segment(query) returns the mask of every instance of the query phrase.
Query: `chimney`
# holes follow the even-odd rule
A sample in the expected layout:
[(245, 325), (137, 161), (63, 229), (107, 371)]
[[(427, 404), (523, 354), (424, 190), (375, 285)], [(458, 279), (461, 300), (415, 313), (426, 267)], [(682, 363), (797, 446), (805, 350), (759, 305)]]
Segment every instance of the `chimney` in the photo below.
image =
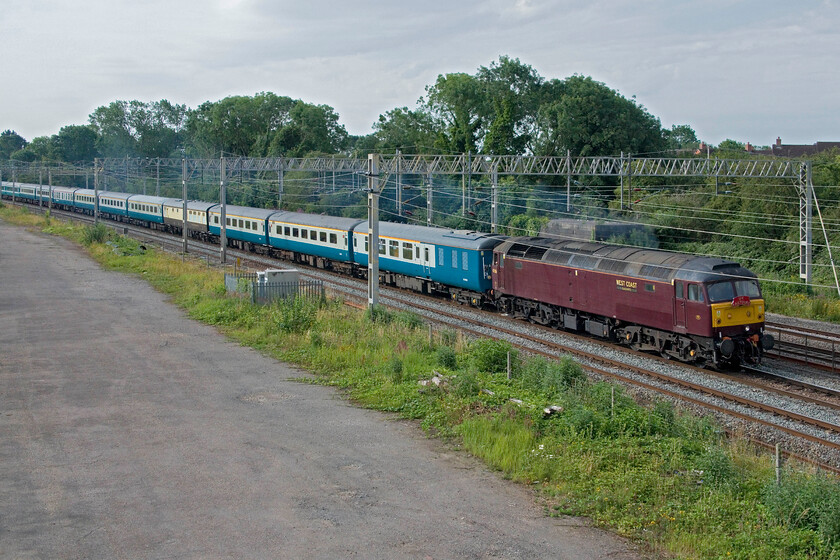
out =
[(746, 151), (748, 152), (752, 152), (753, 150), (753, 146), (748, 142), (747, 141), (745, 148)]
[(781, 145), (781, 138), (779, 137), (777, 137), (775, 144), (778, 147), (782, 146)]

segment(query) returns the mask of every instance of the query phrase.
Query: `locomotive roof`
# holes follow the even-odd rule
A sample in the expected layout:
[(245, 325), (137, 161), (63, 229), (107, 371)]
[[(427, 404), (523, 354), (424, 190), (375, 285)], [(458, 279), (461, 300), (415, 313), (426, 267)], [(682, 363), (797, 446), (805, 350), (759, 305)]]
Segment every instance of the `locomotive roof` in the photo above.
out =
[(733, 276), (756, 278), (753, 273), (734, 262), (716, 258), (702, 257), (653, 249), (620, 246), (573, 240), (566, 240), (537, 237), (517, 237), (508, 239), (495, 250), (510, 258), (521, 258), (585, 269), (625, 275), (659, 281), (671, 282), (675, 279), (700, 282), (710, 282)]
[[(456, 230), (390, 222), (379, 222), (379, 234), (383, 237), (390, 237), (463, 249), (476, 250), (491, 250), (502, 240), (507, 238), (504, 236), (466, 230)], [(368, 231), (368, 222), (365, 220), (355, 227), (355, 233), (366, 235)]]

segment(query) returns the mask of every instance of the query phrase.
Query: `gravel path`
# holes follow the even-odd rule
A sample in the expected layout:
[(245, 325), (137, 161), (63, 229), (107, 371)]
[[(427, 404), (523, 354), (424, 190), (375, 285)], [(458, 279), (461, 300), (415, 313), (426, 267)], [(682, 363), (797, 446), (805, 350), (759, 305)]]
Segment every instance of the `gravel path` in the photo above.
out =
[(0, 421), (0, 558), (488, 558), (635, 559), (643, 557), (628, 543), (579, 519), (546, 517), (530, 489), (504, 481), (468, 457), (422, 435), (413, 424), (350, 406), (334, 389), (289, 380), (306, 374), (225, 340), (214, 329), (189, 320), (139, 279), (102, 271), (68, 241), (34, 234), (0, 222)]

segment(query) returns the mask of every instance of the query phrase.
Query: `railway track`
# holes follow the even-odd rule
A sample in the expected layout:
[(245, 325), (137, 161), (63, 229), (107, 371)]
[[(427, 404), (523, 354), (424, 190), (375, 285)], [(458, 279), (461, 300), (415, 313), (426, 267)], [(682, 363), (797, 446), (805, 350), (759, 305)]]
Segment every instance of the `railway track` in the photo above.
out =
[(766, 331), (774, 336), (777, 346), (767, 355), (774, 357), (836, 373), (840, 370), (840, 334), (826, 331), (798, 326), (794, 327), (776, 322), (766, 321)]
[[(657, 356), (643, 355), (646, 362), (666, 364), (666, 368), (635, 365), (627, 360), (608, 358), (603, 350), (588, 351), (556, 340), (557, 331), (543, 327), (509, 319), (510, 326), (499, 326), (498, 314), (456, 306), (458, 313), (444, 310), (440, 300), (392, 289), (383, 289), (380, 298), (383, 304), (411, 309), (432, 322), (479, 336), (489, 336), (505, 338), (524, 351), (553, 358), (566, 354), (574, 355), (591, 375), (612, 379), (711, 411), (763, 426), (830, 451), (830, 459), (818, 459), (800, 452), (787, 451), (788, 455), (816, 464), (825, 469), (840, 473), (840, 390), (815, 385), (762, 370), (757, 370), (734, 376), (675, 364)], [(301, 270), (302, 274), (321, 278), (328, 277), (333, 291), (352, 301), (366, 302), (366, 283), (322, 271)], [(181, 252), (183, 248), (182, 240), (162, 232), (125, 224), (102, 222), (122, 233), (159, 244), (170, 251)], [(773, 395), (790, 406), (769, 404), (766, 399), (750, 398), (739, 392), (712, 387), (698, 380), (713, 377)], [(201, 255), (209, 261), (218, 257), (219, 247), (190, 239), (190, 252)], [(277, 266), (279, 261), (231, 249), (227, 252), (259, 267)], [(586, 340), (587, 344), (603, 347), (598, 341), (564, 332), (563, 338)], [(795, 411), (804, 404), (814, 410), (827, 411), (819, 416)], [(73, 214), (74, 218), (92, 222), (89, 216)], [(820, 333), (805, 333), (814, 341)], [(676, 370), (694, 373), (675, 375)], [(492, 327), (488, 329), (489, 317), (493, 317)], [(623, 351), (628, 355), (639, 356), (631, 351)], [(617, 351), (614, 345), (609, 353)], [(767, 445), (772, 442), (757, 442)]]

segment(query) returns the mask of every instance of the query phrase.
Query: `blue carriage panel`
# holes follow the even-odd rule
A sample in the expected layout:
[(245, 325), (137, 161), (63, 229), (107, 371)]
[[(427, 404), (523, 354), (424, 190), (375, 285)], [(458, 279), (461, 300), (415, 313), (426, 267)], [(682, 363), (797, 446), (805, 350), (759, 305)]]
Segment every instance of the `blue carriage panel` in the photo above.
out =
[(79, 189), (64, 187), (53, 187), (52, 192), (52, 201), (54, 205), (58, 205), (66, 207), (73, 207), (74, 193)]
[(93, 211), (95, 208), (95, 201), (96, 191), (92, 189), (78, 189), (74, 192), (73, 207), (79, 209)]
[(163, 205), (171, 199), (161, 197), (142, 195), (130, 195), (128, 199), (128, 208), (127, 215), (133, 218), (153, 223), (164, 224)]
[[(479, 292), (485, 292), (492, 288), (491, 268), (493, 248), (503, 240), (503, 236), (467, 231), (457, 231), (406, 224), (380, 222), (379, 269), (426, 278), (447, 285)], [(355, 229), (354, 239), (356, 251), (355, 260), (366, 267), (368, 262), (367, 243), (367, 222)]]
[[(278, 212), (277, 210), (252, 208), (248, 207), (225, 205), (225, 222), (226, 238), (234, 239), (267, 246), (267, 236), (268, 218)], [(208, 210), (209, 229), (212, 234), (221, 235), (221, 206), (214, 206)]]
[(36, 185), (27, 184), (23, 184), (19, 186), (19, 191), (17, 195), (20, 198), (28, 200), (37, 200), (39, 187)]
[(303, 213), (287, 212), (277, 212), (269, 221), (269, 244), (274, 247), (344, 262), (353, 262), (352, 234), (351, 229), (362, 221), (355, 218), (347, 218)]
[(5, 197), (11, 198), (13, 195), (17, 197), (18, 187), (11, 182), (2, 181), (2, 195)]
[(104, 191), (99, 193), (99, 209), (100, 213), (105, 213), (113, 215), (124, 216), (128, 216), (128, 200), (131, 195), (126, 193), (112, 192)]

